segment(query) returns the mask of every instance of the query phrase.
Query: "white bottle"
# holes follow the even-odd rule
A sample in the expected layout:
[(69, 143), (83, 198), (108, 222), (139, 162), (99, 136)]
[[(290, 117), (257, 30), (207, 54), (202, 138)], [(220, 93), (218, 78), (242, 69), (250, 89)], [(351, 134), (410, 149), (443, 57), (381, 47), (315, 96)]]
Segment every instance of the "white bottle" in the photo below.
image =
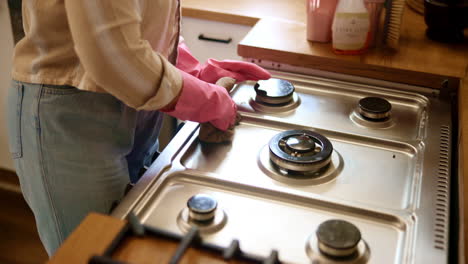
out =
[(332, 28), (332, 44), (334, 52), (340, 54), (362, 54), (366, 49), (368, 44), (370, 24), (368, 11), (365, 6), (363, 0), (339, 0), (335, 13)]

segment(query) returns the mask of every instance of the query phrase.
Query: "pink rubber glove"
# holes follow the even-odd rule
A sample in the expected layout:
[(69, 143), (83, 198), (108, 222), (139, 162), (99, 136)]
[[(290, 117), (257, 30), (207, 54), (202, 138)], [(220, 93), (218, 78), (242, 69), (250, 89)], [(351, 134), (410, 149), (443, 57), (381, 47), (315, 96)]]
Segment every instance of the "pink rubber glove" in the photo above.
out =
[(220, 61), (213, 59), (208, 59), (204, 65), (200, 64), (197, 59), (193, 57), (185, 43), (181, 42), (178, 47), (178, 57), (176, 65), (177, 68), (194, 76), (202, 80), (210, 83), (214, 83), (219, 79), (223, 77), (230, 77), (235, 79), (239, 82), (247, 80), (265, 80), (271, 77), (270, 73), (262, 68), (252, 63), (233, 60), (226, 60)]
[(224, 87), (208, 83), (197, 78), (185, 72), (181, 71), (183, 79), (183, 87), (175, 106), (174, 109), (168, 111), (162, 110), (167, 114), (182, 120), (188, 120), (201, 123), (210, 122), (213, 126), (225, 132), (230, 126), (234, 125), (236, 118), (237, 107)]

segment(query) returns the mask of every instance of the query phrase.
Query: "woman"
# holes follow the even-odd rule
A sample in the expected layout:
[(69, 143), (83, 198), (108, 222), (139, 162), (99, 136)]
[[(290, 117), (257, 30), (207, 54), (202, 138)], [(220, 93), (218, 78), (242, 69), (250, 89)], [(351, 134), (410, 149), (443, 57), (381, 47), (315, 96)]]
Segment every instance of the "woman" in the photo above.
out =
[[(15, 46), (12, 88), (9, 97), (9, 121), (10, 147), (25, 198), (34, 213), (40, 237), (50, 256), (89, 211), (108, 213), (112, 203), (122, 197), (125, 187), (129, 181), (137, 182), (139, 169), (147, 163), (157, 148), (157, 139), (161, 122), (160, 110), (180, 119), (209, 123), (223, 131), (234, 124), (237, 108), (224, 88), (212, 84), (219, 78), (228, 76), (240, 81), (248, 79), (269, 79), (269, 73), (255, 65), (243, 62), (209, 60), (207, 64), (201, 65), (192, 57), (185, 46), (179, 43), (180, 2), (175, 0), (143, 0), (125, 1), (109, 0), (91, 1), (69, 0), (23, 0), (23, 14), (25, 37)], [(176, 65), (177, 49), (181, 55)]]

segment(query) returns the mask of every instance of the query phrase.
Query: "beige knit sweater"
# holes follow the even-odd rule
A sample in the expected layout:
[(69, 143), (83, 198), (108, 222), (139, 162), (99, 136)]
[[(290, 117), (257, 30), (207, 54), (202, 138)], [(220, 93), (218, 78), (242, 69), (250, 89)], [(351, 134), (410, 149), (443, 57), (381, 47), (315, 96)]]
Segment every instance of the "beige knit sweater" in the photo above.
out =
[(182, 85), (182, 77), (174, 65), (176, 60), (180, 18), (180, 4), (178, 0), (23, 0), (23, 22), (25, 37), (15, 47), (12, 75), (13, 79), (24, 82), (57, 85), (70, 85), (86, 91), (110, 93), (128, 105), (137, 109), (153, 110), (162, 108), (171, 102), (180, 92)]

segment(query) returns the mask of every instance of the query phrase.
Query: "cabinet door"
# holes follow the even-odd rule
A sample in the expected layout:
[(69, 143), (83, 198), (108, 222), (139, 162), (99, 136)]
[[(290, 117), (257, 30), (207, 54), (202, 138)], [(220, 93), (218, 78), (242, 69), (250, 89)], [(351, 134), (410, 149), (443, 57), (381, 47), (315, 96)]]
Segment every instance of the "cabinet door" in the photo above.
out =
[(221, 60), (226, 59), (234, 59), (239, 60), (242, 58), (237, 55), (237, 44), (241, 41), (251, 28), (251, 26), (240, 25), (187, 17), (182, 17), (182, 35), (184, 38), (187, 45), (192, 53), (200, 62), (204, 62), (209, 58), (213, 58)]

